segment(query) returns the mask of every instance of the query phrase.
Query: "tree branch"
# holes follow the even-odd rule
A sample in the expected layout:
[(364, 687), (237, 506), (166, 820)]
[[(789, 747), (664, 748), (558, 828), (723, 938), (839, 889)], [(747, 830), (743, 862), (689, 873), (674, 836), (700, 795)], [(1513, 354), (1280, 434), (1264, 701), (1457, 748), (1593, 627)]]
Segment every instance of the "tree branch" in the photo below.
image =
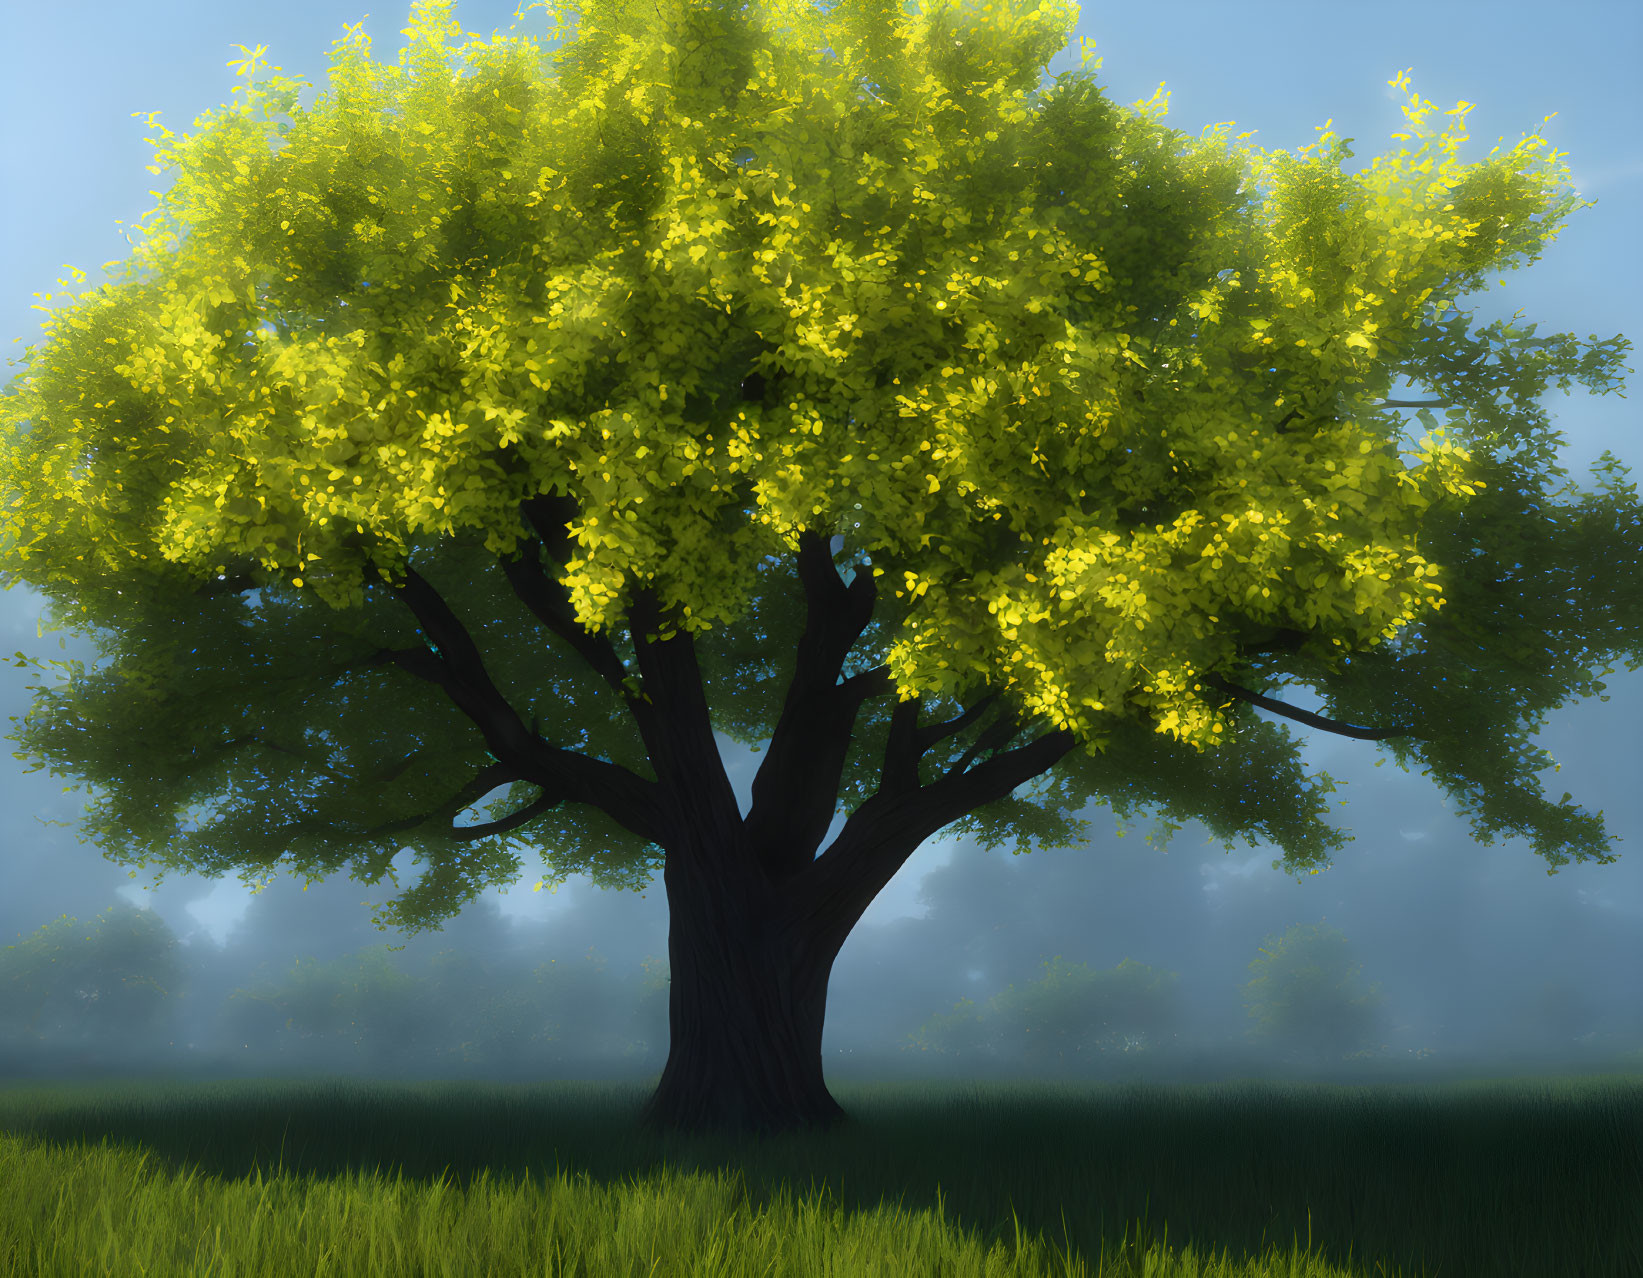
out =
[[(1234, 685), (1217, 675), (1206, 674), (1201, 676), (1202, 682), (1233, 697), (1292, 720), (1339, 735), (1357, 739), (1376, 740), (1404, 737), (1426, 739), (1411, 726), (1402, 726), (1386, 729), (1368, 728), (1345, 724), (1302, 710)], [(1214, 699), (1199, 693), (1206, 700)]]
[(260, 745), (269, 750), (296, 758), (308, 766), (316, 768), (341, 781), (363, 788), (373, 788), (390, 783), (406, 772), (422, 752), (414, 753), (404, 760), (391, 763), (386, 769), (371, 775), (350, 775), (340, 771), (328, 763), (314, 759), (308, 753), (275, 743), (259, 736), (252, 734), (230, 739), (213, 748), (220, 754), (243, 745), (252, 744)]
[(380, 838), (417, 829), (438, 818), (444, 818), (446, 823), (440, 834), (454, 842), (472, 842), (517, 828), (556, 804), (557, 800), (544, 793), (527, 805), (503, 818), (477, 825), (456, 826), (455, 817), (500, 785), (519, 779), (506, 765), (498, 763), (485, 767), (454, 796), (425, 813), (368, 826), (359, 823), (306, 817), (280, 825), (274, 830), (275, 837), (284, 836), (283, 853), (299, 835), (307, 832), (340, 834), (354, 840)]
[(915, 748), (921, 757), (930, 748), (949, 737), (961, 733), (997, 700), (997, 694), (990, 692), (964, 710), (959, 716), (941, 723), (927, 725), (916, 729)]
[[(955, 768), (927, 786), (916, 783), (917, 758), (906, 750), (915, 730), (919, 699), (898, 703), (892, 712), (891, 740), (886, 749), (885, 775), (898, 783), (886, 782), (851, 813), (833, 844), (786, 884), (789, 918), (810, 924), (810, 943), (822, 949), (842, 942), (871, 902), (926, 838), (965, 814), (1011, 793), (1016, 787), (1049, 770), (1078, 744), (1068, 729), (1052, 730), (1013, 750), (999, 754), (964, 772)], [(994, 724), (990, 732), (1004, 732), (1004, 724)]]
[[(437, 817), (444, 816), (450, 823), (444, 834), (456, 841), (472, 841), (520, 826), (539, 813), (555, 806), (554, 802), (545, 792), (525, 807), (501, 819), (478, 825), (455, 826), (454, 817), (500, 785), (519, 779), (507, 765), (496, 763), (486, 767), (453, 798), (424, 814), (373, 827), (356, 827), (369, 837), (416, 828)], [(408, 771), (425, 752), (418, 752), (370, 776), (349, 775), (324, 762), (315, 760), (306, 753), (283, 746), (254, 735), (233, 738), (217, 748), (221, 753), (245, 744), (254, 744), (293, 757), (355, 787), (374, 789), (393, 781)], [(287, 824), (279, 829), (344, 828), (346, 824), (309, 819)]]
[[(959, 761), (955, 770), (961, 774), (965, 773), (972, 759), (981, 754), (986, 754), (1000, 749), (1022, 731), (1023, 725), (1017, 712), (1007, 711), (986, 728)], [(993, 700), (990, 695), (986, 700)]]
[(539, 553), (546, 553), (552, 563), (565, 564), (576, 546), (566, 524), (580, 512), (576, 502), (567, 495), (535, 497), (523, 503), (522, 508), (539, 533), (538, 539), (527, 542), (519, 555), (502, 561), (503, 570), (517, 596), (549, 629), (572, 645), (588, 664), (626, 701), (637, 716), (650, 711), (650, 707), (627, 692), (623, 685), (627, 673), (609, 640), (601, 633), (590, 632), (577, 621), (567, 588), (543, 571)]
[(523, 779), (542, 788), (545, 800), (533, 813), (568, 799), (600, 807), (614, 820), (649, 842), (664, 843), (665, 822), (657, 783), (643, 779), (624, 766), (553, 746), (528, 729), (488, 676), (473, 638), (431, 585), (407, 563), (404, 582), (391, 585), (438, 649), (438, 655), (422, 650), (380, 650), (374, 659), (392, 662), (443, 689), (452, 702), (478, 726), (493, 757), (509, 769), (507, 779)]
[[(823, 945), (848, 934), (866, 907), (925, 838), (962, 815), (1010, 793), (1017, 786), (1049, 770), (1077, 744), (1069, 729), (1050, 730), (1017, 749), (997, 754), (972, 768), (967, 765), (976, 755), (1000, 748), (1020, 730), (1012, 713), (989, 726), (956, 767), (931, 785), (918, 784), (919, 743), (932, 731), (918, 729), (919, 698), (894, 705), (879, 789), (853, 811), (833, 844), (789, 883), (788, 909), (813, 924), (813, 943)], [(1411, 726), (1377, 729), (1339, 723), (1237, 687), (1216, 675), (1205, 675), (1203, 682), (1229, 695), (1307, 725), (1349, 737), (1376, 740), (1400, 736), (1421, 737)], [(877, 667), (854, 678), (851, 697), (881, 695), (894, 686), (886, 667)], [(1304, 635), (1282, 630), (1267, 646), (1278, 651), (1298, 647)], [(981, 710), (988, 697), (960, 717), (966, 721)]]
[(806, 600), (806, 624), (798, 642), (795, 667), (766, 755), (752, 782), (752, 803), (745, 821), (746, 839), (774, 879), (797, 873), (812, 862), (813, 855), (832, 820), (852, 726), (864, 699), (874, 688), (893, 687), (868, 672), (839, 683), (843, 662), (872, 619), (877, 590), (872, 575), (860, 572), (845, 586), (831, 555), (829, 536), (807, 529), (800, 532), (797, 565)]
[(528, 804), (505, 817), (477, 825), (455, 826), (455, 817), (497, 787), (519, 779), (514, 770), (501, 762), (486, 767), (454, 797), (430, 813), (424, 820), (439, 816), (446, 817), (450, 823), (444, 833), (452, 840), (470, 842), (518, 827), (542, 812), (556, 806), (559, 801), (544, 791)]

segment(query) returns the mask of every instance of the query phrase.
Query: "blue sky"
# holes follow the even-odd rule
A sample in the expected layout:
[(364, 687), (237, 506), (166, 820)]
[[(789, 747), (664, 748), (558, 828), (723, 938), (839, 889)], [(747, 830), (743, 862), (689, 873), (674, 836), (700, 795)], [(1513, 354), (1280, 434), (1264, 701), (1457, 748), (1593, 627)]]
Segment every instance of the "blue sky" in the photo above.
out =
[[(892, 971), (929, 992), (930, 1013), (1029, 978), (1051, 954), (1108, 968), (1127, 956), (1181, 973), (1209, 1008), (1275, 930), (1322, 920), (1346, 933), (1367, 980), (1380, 983), (1412, 1027), (1462, 1023), (1456, 1006), (1500, 1008), (1543, 984), (1643, 1022), (1635, 981), (1643, 932), (1642, 812), (1634, 766), (1643, 755), (1643, 674), (1611, 678), (1609, 696), (1558, 711), (1541, 735), (1578, 802), (1604, 811), (1623, 858), (1612, 866), (1570, 865), (1553, 878), (1524, 843), (1477, 847), (1428, 781), (1383, 766), (1372, 744), (1307, 733), (1307, 761), (1344, 781), (1338, 820), (1358, 835), (1329, 872), (1298, 885), (1268, 866), (1276, 850), (1224, 852), (1189, 825), (1164, 857), (1133, 837), (1120, 843), (1095, 811), (1088, 847), (1015, 858), (938, 837), (927, 842), (873, 905), (834, 969), (829, 1041), (877, 1040), (901, 1025), (881, 993)], [(1477, 327), (1521, 309), (1543, 334), (1571, 332), (1586, 340), (1643, 334), (1638, 226), (1643, 224), (1643, 5), (1571, 2), (1554, 16), (1528, 3), (1311, 3), (1087, 5), (1048, 74), (1077, 66), (1079, 37), (1096, 40), (1102, 89), (1126, 107), (1167, 88), (1170, 125), (1190, 134), (1230, 120), (1259, 147), (1297, 151), (1329, 126), (1355, 141), (1349, 173), (1401, 148), (1403, 95), (1386, 83), (1409, 68), (1413, 87), (1442, 113), (1462, 100), (1475, 104), (1461, 158), (1475, 161), (1538, 130), (1566, 155), (1575, 187), (1588, 200), (1537, 264), (1463, 300)], [(12, 8), (0, 61), (0, 102), (16, 125), (0, 141), (7, 196), (0, 204), (0, 339), (12, 360), (39, 336), (41, 296), (87, 291), (104, 281), (103, 264), (128, 255), (127, 231), (156, 203), (145, 113), (182, 135), (200, 114), (229, 102), (241, 46), (266, 45), (269, 62), (325, 91), (328, 49), (362, 19), (380, 61), (398, 58), (408, 10), (297, 0), (280, 5), (184, 0), (139, 6), (68, 1)], [(30, 773), (6, 751), (0, 766), (0, 944), (66, 912), (85, 920), (118, 898), (153, 902), (179, 934), (233, 946), (251, 895), (239, 883), (180, 878), (152, 897), (66, 829), (40, 826), (35, 818), (72, 820), (85, 800), (43, 771)], [(486, 896), (554, 952), (596, 945), (617, 968), (666, 951), (666, 910), (659, 880), (643, 897), (597, 892), (575, 879), (555, 896), (528, 891), (540, 868), (527, 862), (514, 892)], [(1643, 461), (1636, 395), (1594, 397), (1578, 386), (1545, 402), (1567, 441), (1562, 460), (1577, 480), (1605, 448), (1635, 468)], [(90, 644), (36, 636), (39, 596), (22, 586), (0, 596), (0, 650), (92, 660)], [(455, 13), (469, 33), (545, 36), (550, 20), (541, 8), (515, 18), (513, 0), (465, 0)], [(338, 904), (385, 900), (390, 889), (338, 879), (308, 890)], [(28, 672), (0, 665), (0, 714), (27, 710)], [(745, 805), (757, 757), (724, 742), (733, 782)], [(382, 940), (356, 906), (363, 931), (333, 938), (338, 951)], [(71, 265), (87, 275), (65, 288)]]

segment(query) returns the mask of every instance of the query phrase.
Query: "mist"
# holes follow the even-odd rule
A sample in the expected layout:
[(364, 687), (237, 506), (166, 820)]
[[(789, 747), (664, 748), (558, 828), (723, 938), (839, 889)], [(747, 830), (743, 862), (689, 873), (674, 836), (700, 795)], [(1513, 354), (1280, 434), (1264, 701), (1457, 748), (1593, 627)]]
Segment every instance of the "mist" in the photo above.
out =
[[(1636, 1068), (1643, 1060), (1643, 946), (1635, 861), (1564, 866), (1554, 877), (1521, 840), (1481, 846), (1429, 780), (1375, 765), (1375, 745), (1299, 730), (1309, 771), (1325, 768), (1341, 782), (1334, 820), (1356, 836), (1325, 872), (1296, 881), (1270, 865), (1280, 850), (1264, 845), (1225, 851), (1195, 822), (1166, 837), (1141, 820), (1119, 837), (1116, 818), (1092, 801), (1084, 843), (1017, 856), (963, 839), (929, 839), (869, 909), (834, 964), (823, 1045), (829, 1079), (1289, 1079), (1345, 1082)], [(332, 1075), (509, 1082), (654, 1079), (667, 1059), (667, 906), (659, 874), (641, 893), (596, 888), (577, 875), (554, 892), (529, 890), (546, 866), (528, 859), (512, 890), (489, 889), (435, 932), (378, 931), (369, 912), (422, 873), (403, 851), (381, 884), (276, 874), (255, 894), (237, 881), (123, 870), (45, 820), (77, 817), (83, 792), (47, 799), (36, 772), (9, 782), (0, 932), (0, 1077), (163, 1075), (192, 1078)], [(1604, 808), (1621, 852), (1637, 832), (1629, 772), (1643, 680), (1631, 674), (1611, 684), (1612, 697), (1561, 710), (1540, 736), (1580, 799)], [(762, 753), (715, 734), (744, 815)], [(26, 709), (24, 690), (7, 680), (0, 699)], [(821, 847), (843, 827), (841, 807)]]
[[(1643, 1066), (1643, 800), (1643, 674), (1617, 672), (1604, 693), (1552, 713), (1535, 740), (1562, 765), (1544, 785), (1605, 816), (1619, 861), (1549, 868), (1523, 839), (1484, 846), (1429, 779), (1401, 771), (1377, 745), (1285, 725), (1339, 785), (1329, 820), (1355, 836), (1324, 873), (1292, 881), (1267, 843), (1226, 852), (1195, 822), (1149, 844), (1145, 821), (1118, 838), (1112, 814), (1092, 802), (1082, 843), (1019, 855), (936, 833), (906, 862), (845, 943), (832, 972), (823, 1044), (828, 1078), (1360, 1079), (1542, 1074)], [(256, 895), (237, 881), (117, 866), (75, 831), (90, 795), (10, 751), (0, 752), (0, 1080), (142, 1073), (181, 1078), (329, 1075), (509, 1081), (655, 1078), (666, 1058), (667, 911), (660, 875), (639, 894), (598, 889), (578, 875), (554, 893), (530, 891), (546, 865), (527, 856), (513, 885), (486, 891), (438, 931), (414, 937), (373, 927), (370, 909), (410, 886), (425, 868), (396, 857), (399, 885), (276, 875)], [(1512, 316), (1585, 339), (1639, 333), (1640, 105), (1635, 11), (1609, 5), (1550, 24), (1508, 4), (1486, 25), (1470, 9), (1393, 5), (1370, 24), (1348, 7), (1311, 13), (1306, 23), (1252, 20), (1243, 6), (1190, 6), (1190, 21), (1161, 20), (1154, 6), (1086, 6), (1048, 73), (1078, 67), (1078, 39), (1099, 41), (1103, 91), (1126, 108), (1168, 84), (1170, 125), (1192, 137), (1224, 120), (1268, 150), (1311, 145), (1325, 121), (1356, 144), (1351, 173), (1404, 146), (1403, 95), (1387, 82), (1406, 67), (1440, 114), (1459, 100), (1479, 103), (1459, 158), (1470, 163), (1536, 129), (1569, 158), (1575, 187), (1589, 200), (1535, 264), (1460, 300), (1477, 328)], [(17, 347), (41, 340), (39, 299), (71, 262), (87, 270), (80, 293), (108, 280), (98, 265), (130, 256), (129, 226), (153, 204), (148, 110), (174, 130), (231, 100), (235, 44), (264, 42), (283, 73), (326, 86), (329, 47), (364, 8), (304, 1), (275, 7), (187, 2), (164, 15), (114, 9), (67, 40), (57, 10), (19, 10), (3, 79), (31, 122), (11, 140), (13, 166), (36, 197), (10, 202), (0, 294)], [(1589, 466), (1605, 448), (1638, 466), (1637, 400), (1576, 389), (1543, 396), (1570, 479), (1590, 488)], [(0, 653), (98, 663), (89, 639), (37, 633), (43, 598), (22, 585), (0, 594)], [(721, 755), (744, 813), (762, 753), (719, 735)], [(463, 0), (457, 13), (470, 33), (509, 29), (514, 2)], [(366, 17), (381, 62), (399, 56), (406, 3)], [(28, 712), (31, 676), (9, 660), (0, 668), (0, 720)], [(514, 29), (541, 35), (547, 20), (539, 9)], [(1391, 395), (1424, 397), (1400, 378)], [(1283, 698), (1315, 709), (1300, 689)]]

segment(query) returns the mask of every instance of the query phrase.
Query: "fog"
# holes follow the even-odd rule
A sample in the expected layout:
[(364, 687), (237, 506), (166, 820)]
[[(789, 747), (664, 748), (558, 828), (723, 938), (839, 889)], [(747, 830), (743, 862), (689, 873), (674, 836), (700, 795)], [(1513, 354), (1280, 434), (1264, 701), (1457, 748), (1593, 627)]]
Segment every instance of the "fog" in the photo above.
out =
[[(1636, 861), (1566, 866), (1555, 876), (1518, 840), (1480, 847), (1428, 780), (1374, 764), (1375, 746), (1300, 729), (1308, 766), (1344, 779), (1334, 820), (1356, 835), (1326, 872), (1297, 881), (1269, 867), (1277, 848), (1224, 850), (1195, 822), (1149, 842), (1150, 822), (1117, 836), (1114, 817), (1092, 802), (1086, 843), (1020, 856), (937, 835), (915, 854), (846, 942), (833, 971), (823, 1046), (829, 1077), (1309, 1078), (1339, 1080), (1609, 1068), (1643, 1048), (1643, 947)], [(0, 989), (11, 1017), (0, 1040), (0, 1067), (12, 1076), (157, 1072), (182, 1076), (342, 1073), (380, 1078), (654, 1078), (666, 1057), (667, 906), (659, 874), (641, 893), (597, 889), (578, 876), (553, 893), (531, 891), (544, 866), (528, 860), (511, 892), (488, 891), (434, 933), (378, 932), (368, 909), (397, 890), (337, 876), (306, 887), (298, 876), (277, 874), (255, 895), (238, 882), (124, 871), (46, 820), (71, 821), (85, 793), (60, 794), (43, 771), (7, 777)], [(1614, 681), (1615, 696), (1562, 711), (1539, 739), (1564, 766), (1559, 781), (1605, 812), (1622, 850), (1636, 838), (1638, 809), (1628, 768), (1637, 755), (1638, 676)], [(720, 750), (744, 813), (760, 755), (720, 734)], [(1266, 988), (1296, 1005), (1286, 1023), (1262, 1036)], [(0, 685), (7, 714), (27, 709), (20, 677)], [(421, 873), (406, 851), (394, 862), (401, 889)], [(1257, 984), (1287, 942), (1301, 957)], [(6, 596), (12, 638), (28, 613)], [(94, 664), (92, 645), (70, 640), (68, 654)], [(1304, 989), (1283, 983), (1308, 965), (1317, 969)]]
[[(1607, 692), (1554, 713), (1536, 740), (1563, 765), (1546, 787), (1606, 816), (1620, 861), (1548, 868), (1522, 839), (1482, 847), (1428, 779), (1403, 772), (1375, 746), (1291, 725), (1309, 766), (1341, 782), (1331, 820), (1355, 835), (1326, 872), (1296, 882), (1269, 864), (1282, 853), (1268, 844), (1226, 852), (1196, 822), (1149, 844), (1145, 821), (1118, 838), (1109, 812), (1092, 803), (1084, 843), (1019, 856), (936, 834), (905, 864), (847, 941), (833, 969), (823, 1044), (828, 1077), (1371, 1078), (1586, 1070), (1643, 1063), (1643, 892), (1637, 762), (1643, 755), (1643, 676), (1618, 673)], [(173, 1076), (316, 1074), (508, 1080), (655, 1077), (666, 1057), (667, 905), (659, 875), (641, 894), (597, 890), (579, 876), (554, 893), (530, 891), (545, 867), (529, 857), (508, 891), (489, 890), (437, 932), (413, 938), (372, 927), (369, 907), (412, 885), (421, 869), (398, 857), (399, 888), (336, 876), (310, 886), (280, 872), (255, 896), (236, 880), (127, 870), (80, 841), (73, 826), (90, 796), (7, 752), (0, 756), (0, 946), (0, 1077), (152, 1072)], [(1100, 40), (1102, 86), (1126, 106), (1168, 81), (1171, 125), (1188, 133), (1231, 119), (1267, 148), (1308, 146), (1326, 120), (1357, 143), (1351, 172), (1400, 147), (1401, 99), (1385, 82), (1406, 67), (1440, 114), (1458, 100), (1480, 103), (1460, 158), (1472, 162), (1538, 128), (1569, 158), (1578, 190), (1600, 204), (1576, 212), (1540, 262), (1464, 303), (1480, 326), (1512, 315), (1589, 341), (1639, 333), (1639, 83), (1632, 71), (1639, 17), (1606, 8), (1547, 27), (1524, 3), (1497, 6), (1485, 31), (1470, 11), (1392, 5), (1369, 24), (1345, 8), (1290, 22), (1288, 8), (1200, 6), (1160, 22), (1156, 7), (1088, 7), (1051, 73), (1076, 67), (1078, 38)], [(231, 100), (233, 43), (267, 43), (272, 63), (324, 87), (327, 48), (360, 13), (328, 2), (269, 7), (188, 2), (162, 21), (136, 10), (71, 34), (76, 96), (65, 99), (51, 10), (29, 11), (0, 69), (17, 101), (60, 103), (11, 144), (36, 196), (9, 206), (0, 281), (11, 333), (36, 342), (40, 316), (28, 300), (73, 262), (88, 270), (81, 292), (106, 278), (94, 265), (130, 254), (120, 230), (153, 205), (144, 123), (129, 113), (158, 107), (179, 136), (199, 113)], [(1575, 481), (1605, 447), (1640, 464), (1635, 399), (1596, 398), (1580, 388), (1543, 397)], [(0, 651), (96, 663), (88, 640), (37, 635), (41, 597), (22, 586), (0, 595)], [(721, 736), (720, 750), (744, 812), (761, 754)], [(404, 4), (368, 19), (380, 61), (403, 49)], [(27, 713), (30, 672), (0, 664), (0, 718)], [(468, 30), (507, 29), (509, 4), (461, 4)], [(518, 30), (544, 30), (540, 11)]]

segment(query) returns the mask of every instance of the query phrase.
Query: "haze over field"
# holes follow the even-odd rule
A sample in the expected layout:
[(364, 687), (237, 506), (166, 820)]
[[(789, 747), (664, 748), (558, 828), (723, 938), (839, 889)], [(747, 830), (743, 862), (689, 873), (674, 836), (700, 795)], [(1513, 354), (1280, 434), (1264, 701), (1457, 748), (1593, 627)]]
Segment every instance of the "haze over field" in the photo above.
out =
[[(937, 835), (913, 856), (847, 940), (832, 975), (824, 1049), (831, 1069), (1053, 1072), (1068, 1059), (1041, 1052), (1023, 1026), (1067, 1027), (1063, 1012), (1013, 1021), (989, 1000), (1040, 981), (1052, 959), (1106, 973), (1128, 959), (1147, 968), (1130, 1005), (1115, 995), (1109, 1035), (1072, 1053), (1105, 1069), (1155, 1062), (1170, 1048), (1208, 1068), (1274, 1075), (1302, 1067), (1343, 1079), (1357, 1070), (1346, 1045), (1369, 1045), (1381, 1058), (1570, 1064), (1643, 1047), (1643, 812), (1636, 781), (1643, 745), (1643, 675), (1617, 671), (1607, 695), (1563, 708), (1538, 738), (1562, 767), (1545, 785), (1605, 815), (1620, 861), (1548, 869), (1524, 841), (1478, 846), (1429, 781), (1377, 763), (1378, 747), (1294, 726), (1309, 765), (1338, 779), (1336, 821), (1356, 836), (1327, 872), (1296, 883), (1269, 864), (1281, 853), (1269, 845), (1224, 852), (1196, 822), (1149, 844), (1146, 821), (1118, 839), (1110, 814), (1091, 804), (1087, 845), (1020, 856)], [(44, 1021), (54, 1064), (139, 1065), (175, 1048), (203, 1068), (264, 1073), (315, 1068), (524, 1078), (653, 1074), (666, 1056), (667, 905), (659, 873), (642, 895), (599, 890), (577, 877), (554, 894), (530, 891), (545, 867), (528, 858), (510, 892), (489, 891), (439, 932), (413, 939), (372, 927), (369, 907), (399, 890), (337, 876), (310, 886), (280, 875), (256, 896), (234, 879), (129, 874), (75, 837), (87, 796), (8, 754), (0, 760), (0, 944), (26, 946), (42, 926), (73, 917), (43, 969), (60, 998)], [(1473, 161), (1538, 129), (1567, 155), (1577, 191), (1598, 205), (1577, 211), (1538, 263), (1461, 302), (1480, 325), (1522, 312), (1542, 333), (1643, 334), (1637, 225), (1643, 222), (1643, 92), (1633, 71), (1643, 50), (1643, 17), (1633, 5), (1577, 4), (1550, 29), (1522, 2), (1489, 6), (1381, 5), (1370, 20), (1344, 6), (1239, 5), (1088, 6), (1049, 75), (1077, 67), (1077, 38), (1097, 40), (1102, 89), (1125, 106), (1169, 89), (1169, 124), (1189, 134), (1230, 119), (1263, 147), (1298, 150), (1326, 123), (1355, 142), (1351, 173), (1403, 145), (1402, 95), (1385, 83), (1404, 69), (1439, 112), (1475, 101), (1461, 158)], [(237, 45), (267, 45), (269, 62), (326, 90), (326, 50), (361, 16), (382, 62), (405, 47), (403, 5), (370, 14), (318, 1), (268, 8), (184, 0), (160, 18), (111, 6), (94, 24), (67, 23), (50, 7), (18, 12), (0, 70), (6, 105), (56, 104), (6, 143), (6, 172), (31, 198), (6, 201), (0, 291), (15, 355), (40, 335), (34, 293), (64, 296), (102, 283), (101, 264), (129, 254), (122, 231), (153, 205), (143, 113), (179, 133), (230, 98)], [(1636, 398), (1591, 396), (1580, 386), (1542, 401), (1567, 440), (1561, 462), (1584, 488), (1603, 449), (1643, 466)], [(1295, 1020), (1331, 1031), (1252, 1043), (1259, 966), (1288, 937), (1322, 965), (1314, 1002)], [(105, 910), (146, 906), (180, 943), (162, 995), (142, 983), (153, 917), (110, 916), (133, 966), (75, 968)], [(0, 596), (0, 652), (96, 663), (86, 639), (37, 634), (42, 597), (22, 586)], [(719, 745), (744, 814), (761, 754), (719, 735)], [(456, 12), (468, 31), (508, 30), (509, 5), (468, 0)], [(0, 715), (21, 717), (31, 705), (29, 672), (0, 670)], [(0, 950), (0, 1016), (24, 994), (22, 949)], [(971, 1033), (931, 1025), (966, 998), (983, 1018)], [(538, 8), (513, 29), (540, 38), (549, 22)], [(394, 863), (402, 888), (421, 872), (404, 853)], [(363, 954), (361, 966), (306, 972)], [(1423, 388), (1397, 385), (1394, 398), (1421, 398)], [(66, 290), (67, 263), (87, 274)], [(424, 983), (397, 983), (384, 963)], [(66, 67), (80, 88), (61, 98)]]

